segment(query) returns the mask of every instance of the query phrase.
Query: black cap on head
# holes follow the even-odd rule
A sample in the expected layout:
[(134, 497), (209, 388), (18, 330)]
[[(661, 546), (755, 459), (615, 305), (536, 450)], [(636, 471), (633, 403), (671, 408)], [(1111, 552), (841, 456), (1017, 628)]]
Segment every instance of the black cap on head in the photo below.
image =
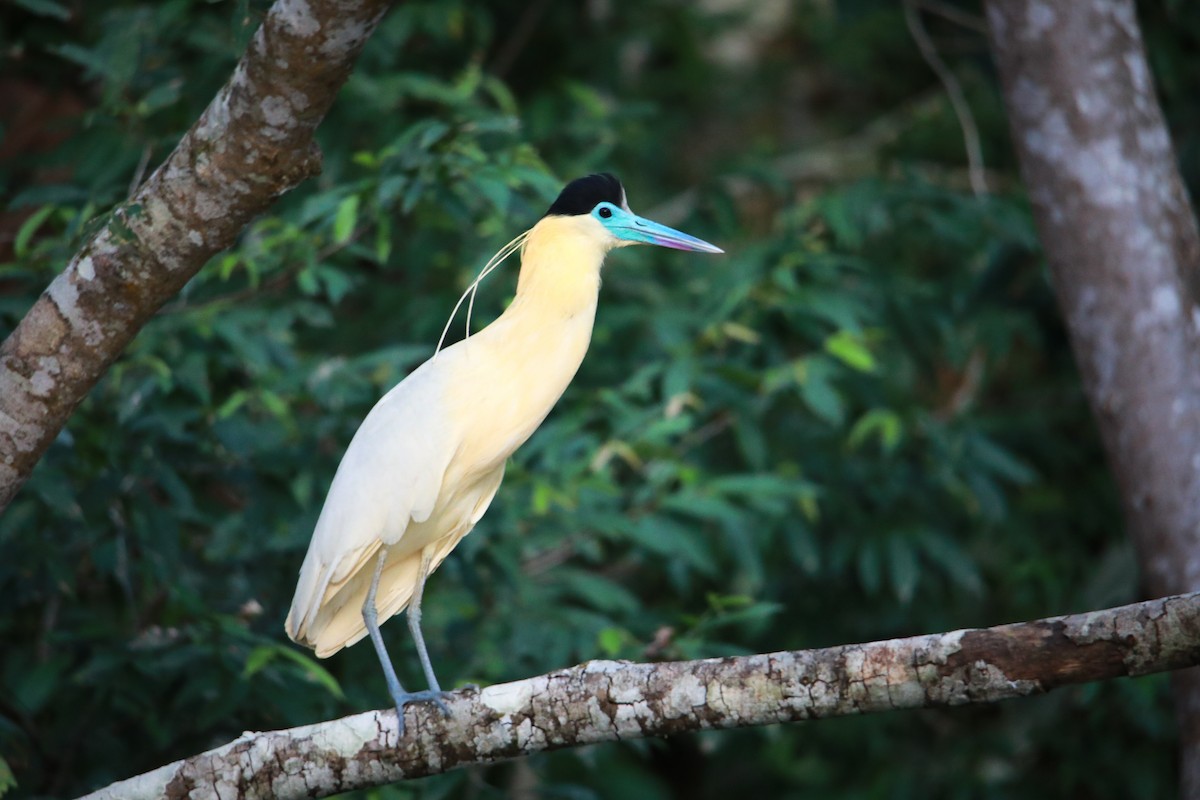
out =
[(625, 204), (625, 192), (619, 180), (610, 173), (598, 173), (574, 180), (567, 185), (547, 211), (546, 216), (554, 215), (571, 216), (588, 214), (600, 203), (606, 201), (623, 208)]

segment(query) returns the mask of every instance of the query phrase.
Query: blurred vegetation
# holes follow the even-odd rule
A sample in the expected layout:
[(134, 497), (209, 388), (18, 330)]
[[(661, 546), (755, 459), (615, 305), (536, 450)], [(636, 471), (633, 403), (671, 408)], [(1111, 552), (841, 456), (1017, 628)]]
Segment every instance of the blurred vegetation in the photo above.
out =
[[(967, 18), (922, 17), (976, 114), (993, 194), (977, 200), (968, 190), (962, 134), (943, 91), (913, 43), (898, 4), (884, 0), (592, 2), (413, 0), (388, 15), (319, 135), (326, 169), (257, 221), (148, 326), (85, 401), (0, 523), (0, 795), (15, 775), (14, 797), (71, 796), (255, 731), (312, 722), (388, 704), (373, 652), (360, 646), (319, 664), (287, 641), (281, 627), (300, 561), (340, 454), (373, 401), (430, 353), (455, 298), (493, 251), (537, 219), (565, 180), (605, 168), (624, 178), (634, 209), (727, 247), (726, 258), (627, 249), (609, 259), (592, 352), (558, 408), (514, 461), (492, 510), (432, 579), (424, 617), (435, 663), (445, 683), (509, 681), (591, 658), (672, 659), (812, 647), (1021, 620), (1137, 599), (1134, 559), (1052, 297), (1013, 159), (977, 4), (953, 3)], [(889, 715), (588, 748), (371, 791), (370, 797), (714, 798), (719, 797), (1165, 797), (1175, 788), (1174, 726), (1165, 677), (1092, 685), (996, 706)], [(134, 181), (161, 161), (224, 81), (266, 8), (266, 2), (14, 0), (0, 7), (5, 95), (0, 170), (0, 333), (6, 333)], [(1141, 5), (1154, 71), (1193, 195), (1200, 179), (1200, 74), (1194, 68), (1200, 16), (1183, 0)], [(490, 280), (481, 296), (480, 324), (502, 308), (515, 283), (515, 265)], [(403, 625), (385, 626), (403, 678), (421, 684)]]

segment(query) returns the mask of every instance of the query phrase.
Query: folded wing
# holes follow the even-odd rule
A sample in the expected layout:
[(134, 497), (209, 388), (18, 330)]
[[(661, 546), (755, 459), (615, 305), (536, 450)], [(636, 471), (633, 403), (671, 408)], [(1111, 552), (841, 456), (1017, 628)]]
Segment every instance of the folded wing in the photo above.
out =
[(349, 607), (356, 599), (360, 607), (381, 546), (389, 546), (388, 576), (393, 586), (401, 584), (410, 567), (415, 581), (415, 566), (407, 565), (426, 543), (413, 540), (409, 529), (429, 520), (435, 511), (446, 472), (458, 448), (458, 433), (444, 414), (434, 413), (443, 396), (444, 383), (426, 363), (381, 399), (360, 426), (338, 468), (304, 560), (286, 626), (290, 638), (317, 650), (318, 656), (326, 656), (361, 637), (360, 608)]

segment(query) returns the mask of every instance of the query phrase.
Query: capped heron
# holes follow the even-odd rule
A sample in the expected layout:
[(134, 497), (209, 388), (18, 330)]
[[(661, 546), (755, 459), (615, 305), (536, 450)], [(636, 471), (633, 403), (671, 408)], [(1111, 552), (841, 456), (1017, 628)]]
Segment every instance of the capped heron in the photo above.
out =
[[(536, 225), (497, 253), (463, 298), (508, 254), (520, 247), (521, 265), (515, 299), (495, 321), (476, 334), (468, 337), (436, 353), (392, 389), (371, 410), (353, 438), (337, 470), (304, 559), (286, 626), (289, 637), (325, 658), (369, 635), (382, 667), (403, 733), (405, 705), (428, 699), (445, 708), (420, 627), (420, 606), (425, 581), (485, 513), (500, 485), (508, 457), (532, 435), (565, 390), (583, 360), (592, 332), (603, 262), (609, 250), (637, 243), (710, 253), (724, 252), (711, 244), (632, 213), (620, 182), (610, 174), (595, 174), (570, 182)], [(409, 628), (429, 687), (425, 692), (407, 692), (398, 680), (378, 625), (407, 607)]]

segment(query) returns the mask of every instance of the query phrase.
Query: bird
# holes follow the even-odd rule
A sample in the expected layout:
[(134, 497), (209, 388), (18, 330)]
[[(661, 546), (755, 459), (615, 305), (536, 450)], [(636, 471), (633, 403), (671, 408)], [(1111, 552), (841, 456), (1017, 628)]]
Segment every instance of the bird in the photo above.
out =
[[(297, 587), (285, 625), (288, 636), (324, 659), (368, 636), (375, 648), (403, 734), (406, 705), (429, 700), (449, 714), (421, 630), (421, 602), (426, 579), (482, 518), (500, 487), (508, 458), (536, 431), (576, 374), (590, 343), (605, 258), (612, 249), (641, 244), (708, 253), (725, 252), (712, 244), (632, 213), (622, 183), (610, 173), (596, 173), (569, 182), (534, 226), (501, 249), (467, 291), (473, 301), (477, 284), (509, 254), (520, 248), (521, 263), (515, 296), (501, 315), (479, 332), (469, 335), (433, 355), (382, 397), (361, 423), (336, 471), (299, 572)], [(407, 692), (398, 679), (380, 632), (380, 623), (407, 608), (408, 627), (429, 689)]]

